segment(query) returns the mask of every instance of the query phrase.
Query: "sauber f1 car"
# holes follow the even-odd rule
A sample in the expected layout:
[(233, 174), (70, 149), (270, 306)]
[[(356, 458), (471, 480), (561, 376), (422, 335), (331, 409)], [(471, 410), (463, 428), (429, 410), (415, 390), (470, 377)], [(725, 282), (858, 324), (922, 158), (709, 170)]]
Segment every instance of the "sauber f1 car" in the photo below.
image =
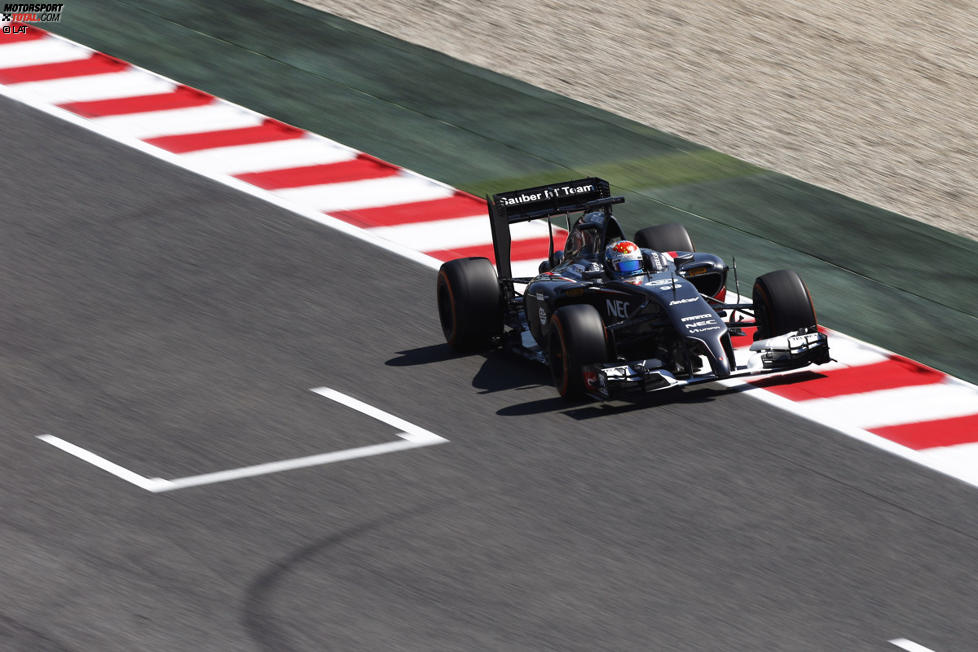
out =
[[(607, 180), (588, 178), (496, 194), (488, 200), (496, 269), (487, 258), (459, 258), (442, 264), (437, 278), (437, 301), (441, 324), (449, 346), (459, 352), (474, 352), (496, 346), (550, 366), (560, 396), (572, 399), (590, 398), (604, 400), (629, 390), (646, 392), (764, 372), (786, 370), (830, 361), (827, 337), (818, 330), (812, 300), (806, 285), (794, 271), (778, 270), (756, 278), (750, 303), (726, 303), (728, 266), (718, 256), (696, 251), (684, 226), (675, 223), (644, 227), (628, 242), (611, 208), (625, 199), (611, 196)], [(534, 278), (513, 278), (510, 257), (510, 225), (545, 218), (550, 227), (550, 253)], [(736, 359), (730, 336), (743, 334), (746, 327), (757, 327), (749, 354)], [(565, 216), (569, 230), (563, 249), (555, 252), (553, 218)]]

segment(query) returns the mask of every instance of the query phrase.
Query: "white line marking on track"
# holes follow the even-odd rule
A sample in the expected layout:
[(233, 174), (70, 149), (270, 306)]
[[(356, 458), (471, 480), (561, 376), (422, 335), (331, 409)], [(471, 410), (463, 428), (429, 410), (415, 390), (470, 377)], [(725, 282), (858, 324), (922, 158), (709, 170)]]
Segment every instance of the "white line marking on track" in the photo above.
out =
[(447, 441), (439, 437), (439, 441), (427, 441), (419, 443), (407, 440), (396, 441), (292, 459), (285, 460), (170, 480), (162, 480), (149, 491), (162, 492), (204, 485), (292, 470), (405, 450)]
[(315, 466), (444, 443), (448, 440), (387, 412), (332, 389), (320, 386), (311, 391), (404, 431), (397, 433), (401, 440), (243, 467), (168, 480), (159, 477), (149, 478), (140, 475), (85, 449), (50, 434), (41, 435), (37, 438), (101, 469), (152, 493), (158, 493)]
[(112, 474), (120, 478), (151, 492), (157, 491), (156, 487), (162, 482), (168, 482), (159, 478), (146, 478), (89, 451), (64, 440), (49, 434), (37, 436), (41, 440)]
[(447, 440), (429, 431), (419, 427), (396, 416), (332, 389), (325, 387), (321, 387), (310, 390), (316, 393), (351, 408), (403, 431), (400, 435), (406, 439), (420, 443), (439, 443)]
[(930, 649), (904, 638), (894, 639), (889, 641), (890, 644), (901, 648), (910, 652), (935, 652)]

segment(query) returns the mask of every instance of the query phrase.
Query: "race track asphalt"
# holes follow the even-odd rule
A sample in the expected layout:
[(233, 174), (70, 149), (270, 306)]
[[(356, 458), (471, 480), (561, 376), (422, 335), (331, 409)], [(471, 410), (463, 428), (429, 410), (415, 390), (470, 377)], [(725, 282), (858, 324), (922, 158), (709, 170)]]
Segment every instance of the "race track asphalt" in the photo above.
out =
[[(0, 549), (0, 648), (14, 650), (749, 650), (894, 650), (889, 639), (906, 638), (936, 650), (970, 649), (978, 638), (974, 561), (978, 556), (976, 490), (750, 398), (747, 393), (711, 387), (631, 404), (569, 406), (556, 399), (545, 371), (502, 355), (450, 356), (437, 326), (431, 270), (2, 98), (0, 105), (8, 124), (0, 166)], [(450, 439), (443, 445), (158, 494), (149, 493), (36, 439), (49, 432), (145, 476), (172, 478), (390, 441), (394, 429), (308, 391), (329, 386)]]

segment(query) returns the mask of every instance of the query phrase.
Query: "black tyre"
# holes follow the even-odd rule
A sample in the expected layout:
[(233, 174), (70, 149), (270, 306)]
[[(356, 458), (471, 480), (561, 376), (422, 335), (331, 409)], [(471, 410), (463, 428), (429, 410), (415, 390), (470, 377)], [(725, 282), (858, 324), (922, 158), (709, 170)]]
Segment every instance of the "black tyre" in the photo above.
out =
[(502, 331), (502, 316), (501, 294), (495, 269), (487, 258), (464, 258), (446, 262), (440, 267), (437, 283), (437, 296), (439, 315), (445, 338), (453, 350), (460, 352), (470, 352), (484, 349), (490, 345), (493, 337), (500, 335)]
[(752, 296), (758, 328), (754, 336), (754, 340), (765, 339), (807, 327), (816, 325), (816, 315), (808, 288), (797, 273), (791, 270), (779, 270), (762, 275), (756, 280), (753, 287)]
[(559, 307), (552, 315), (549, 342), (549, 356), (551, 369), (556, 387), (562, 397), (574, 400), (584, 398), (586, 391), (586, 383), (583, 372), (583, 366), (604, 361), (608, 358), (605, 327), (599, 312), (596, 308), (588, 304), (576, 304)]
[(678, 223), (665, 224), (647, 227), (640, 230), (635, 234), (635, 243), (640, 247), (660, 251), (680, 251), (693, 252), (695, 249), (688, 233), (683, 225)]

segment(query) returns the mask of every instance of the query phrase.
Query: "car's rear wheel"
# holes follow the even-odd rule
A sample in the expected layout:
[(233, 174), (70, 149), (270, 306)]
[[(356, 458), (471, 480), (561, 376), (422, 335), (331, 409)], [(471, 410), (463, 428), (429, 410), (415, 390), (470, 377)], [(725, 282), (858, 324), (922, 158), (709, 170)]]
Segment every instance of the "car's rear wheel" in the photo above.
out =
[(757, 330), (754, 336), (755, 340), (770, 338), (803, 328), (817, 325), (816, 316), (809, 290), (798, 274), (792, 270), (778, 270), (760, 276), (754, 283), (752, 294), (757, 325)]
[(560, 395), (565, 398), (575, 400), (585, 397), (588, 389), (588, 382), (596, 382), (596, 377), (585, 378), (584, 369), (586, 365), (603, 362), (608, 358), (607, 341), (604, 323), (597, 309), (588, 304), (576, 304), (559, 307), (552, 315), (549, 342), (549, 360), (555, 384)]
[(437, 283), (437, 298), (440, 321), (446, 340), (453, 350), (460, 352), (471, 352), (486, 348), (492, 343), (492, 339), (502, 333), (503, 320), (500, 289), (496, 272), (487, 258), (463, 258), (446, 262), (440, 267)]
[(695, 251), (691, 238), (683, 225), (678, 223), (670, 223), (643, 228), (635, 234), (635, 243), (640, 247), (662, 252), (673, 251), (682, 251), (691, 252)]

